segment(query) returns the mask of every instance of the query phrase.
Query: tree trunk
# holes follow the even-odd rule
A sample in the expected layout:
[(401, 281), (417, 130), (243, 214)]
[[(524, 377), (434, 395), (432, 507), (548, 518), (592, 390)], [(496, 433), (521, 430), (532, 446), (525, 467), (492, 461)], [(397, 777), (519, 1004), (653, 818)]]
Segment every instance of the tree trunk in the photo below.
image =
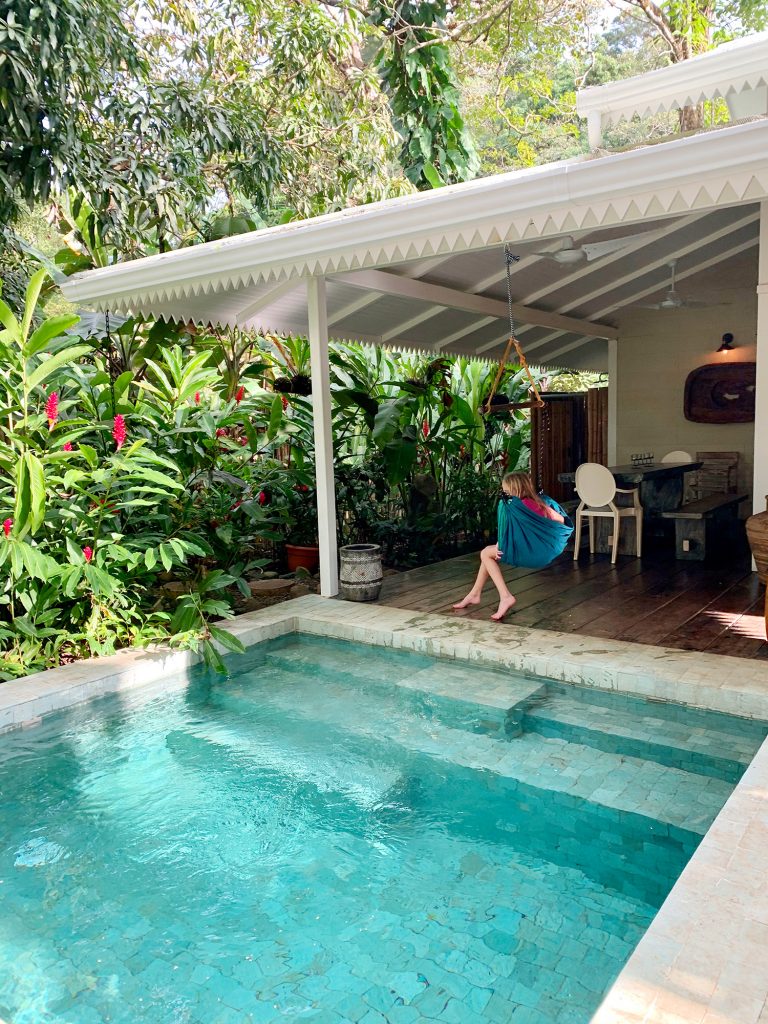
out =
[(702, 103), (696, 106), (685, 106), (678, 111), (679, 123), (681, 133), (699, 130), (704, 127), (704, 107)]

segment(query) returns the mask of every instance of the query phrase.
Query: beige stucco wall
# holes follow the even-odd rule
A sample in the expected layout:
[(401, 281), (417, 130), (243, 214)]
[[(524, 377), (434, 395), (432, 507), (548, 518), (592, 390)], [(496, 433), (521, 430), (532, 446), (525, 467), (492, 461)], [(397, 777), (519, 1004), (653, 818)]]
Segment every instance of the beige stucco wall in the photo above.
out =
[[(755, 359), (756, 295), (754, 287), (725, 287), (725, 280), (712, 276), (704, 289), (697, 287), (696, 295), (721, 304), (699, 309), (669, 311), (634, 309), (625, 311), (619, 324), (618, 371), (617, 456), (620, 464), (628, 462), (633, 453), (651, 451), (659, 459), (670, 450), (683, 449), (695, 455), (696, 451), (738, 451), (741, 457), (739, 486), (751, 494), (754, 427), (753, 423), (711, 425), (691, 422), (685, 419), (683, 405), (685, 379), (690, 371), (702, 365), (719, 361), (751, 361)], [(730, 354), (715, 354), (725, 332), (733, 332), (736, 349)], [(742, 507), (742, 514), (749, 514), (746, 501)]]

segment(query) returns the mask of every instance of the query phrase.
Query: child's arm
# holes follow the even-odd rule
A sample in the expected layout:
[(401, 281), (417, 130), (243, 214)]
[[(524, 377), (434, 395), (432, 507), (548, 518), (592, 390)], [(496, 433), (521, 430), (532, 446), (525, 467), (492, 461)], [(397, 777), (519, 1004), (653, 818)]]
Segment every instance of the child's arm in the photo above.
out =
[(564, 517), (554, 509), (549, 506), (547, 506), (548, 517), (553, 520), (560, 523), (564, 523), (565, 521)]

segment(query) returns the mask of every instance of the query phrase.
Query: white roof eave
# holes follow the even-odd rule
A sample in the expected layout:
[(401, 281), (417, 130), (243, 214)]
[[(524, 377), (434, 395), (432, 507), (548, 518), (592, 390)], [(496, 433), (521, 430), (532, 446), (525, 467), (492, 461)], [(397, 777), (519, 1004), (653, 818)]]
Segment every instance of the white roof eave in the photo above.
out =
[(634, 77), (603, 85), (590, 87), (577, 92), (577, 112), (582, 118), (599, 117), (603, 127), (636, 115), (642, 117), (698, 104), (706, 100), (730, 97), (768, 84), (768, 33), (760, 33), (719, 47), (691, 59)]
[(148, 311), (160, 316), (166, 303), (179, 316), (179, 303), (194, 297), (311, 276), (388, 265), (427, 256), (478, 249), (503, 242), (539, 238), (727, 205), (768, 198), (768, 121), (760, 121), (619, 154), (541, 166), (402, 197), (77, 274), (62, 285), (65, 296), (74, 303), (121, 311)]

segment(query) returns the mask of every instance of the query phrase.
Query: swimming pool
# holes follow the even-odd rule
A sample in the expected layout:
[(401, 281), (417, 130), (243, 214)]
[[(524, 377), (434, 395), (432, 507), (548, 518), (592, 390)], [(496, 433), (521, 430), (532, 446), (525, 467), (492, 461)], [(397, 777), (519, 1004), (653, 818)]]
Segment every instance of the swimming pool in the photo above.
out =
[[(291, 1021), (383, 1023), (587, 1022), (767, 731), (761, 723), (536, 680), (406, 653), (294, 635), (259, 645), (231, 663), (231, 679), (212, 678), (199, 668), (163, 693), (149, 689), (84, 705), (56, 716), (36, 729), (0, 736), (2, 843), (0, 850), (0, 1016), (17, 1024), (149, 1021), (218, 1024)], [(460, 698), (469, 673), (489, 696), (483, 705)]]

